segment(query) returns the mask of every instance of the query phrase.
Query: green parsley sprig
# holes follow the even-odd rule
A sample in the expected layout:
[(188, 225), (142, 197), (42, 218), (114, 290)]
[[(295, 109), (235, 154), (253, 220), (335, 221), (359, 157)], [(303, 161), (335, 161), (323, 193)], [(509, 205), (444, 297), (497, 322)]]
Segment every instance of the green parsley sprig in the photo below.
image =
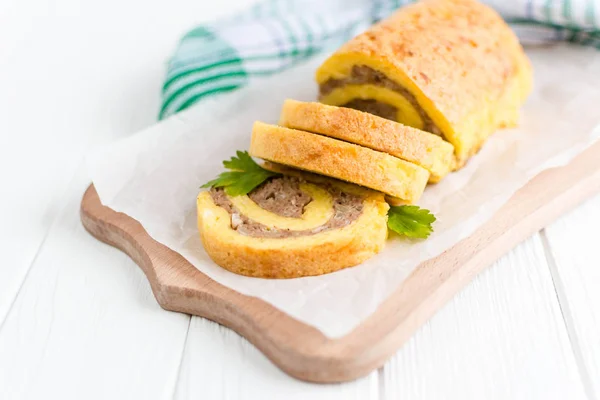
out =
[(388, 228), (397, 233), (412, 238), (417, 238), (424, 239), (428, 237), (433, 230), (432, 224), (436, 221), (436, 217), (427, 209), (422, 209), (414, 205), (406, 205), (402, 206), (391, 206), (388, 212)]
[[(230, 170), (222, 173), (216, 178), (201, 186), (202, 188), (217, 187), (223, 187), (227, 194), (233, 196), (244, 195), (250, 192), (269, 178), (280, 175), (280, 174), (264, 169), (255, 162), (247, 152), (237, 151), (235, 156), (229, 160), (223, 161), (224, 167)], [(436, 221), (435, 217), (429, 210), (423, 209), (413, 205), (407, 205), (403, 206), (391, 206), (388, 212), (388, 228), (398, 234), (413, 238), (419, 238), (424, 239), (428, 237), (433, 230), (432, 224)]]
[(265, 169), (259, 166), (246, 151), (236, 151), (237, 157), (233, 157), (229, 160), (223, 161), (224, 167), (230, 170), (222, 173), (216, 178), (201, 186), (202, 188), (217, 187), (223, 187), (225, 191), (228, 195), (235, 196), (243, 195), (247, 194), (266, 180), (279, 174)]

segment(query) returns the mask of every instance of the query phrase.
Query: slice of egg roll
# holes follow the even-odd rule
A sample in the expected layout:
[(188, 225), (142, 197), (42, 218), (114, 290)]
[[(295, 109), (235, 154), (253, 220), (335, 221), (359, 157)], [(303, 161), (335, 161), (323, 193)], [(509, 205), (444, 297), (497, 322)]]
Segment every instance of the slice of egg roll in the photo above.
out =
[(317, 133), (380, 151), (421, 166), (430, 172), (430, 182), (437, 182), (447, 175), (454, 167), (454, 147), (437, 135), (414, 128), (365, 112), (349, 108), (332, 106), (315, 102), (302, 102), (289, 99), (284, 102), (281, 114), (279, 124), (290, 128)]
[(392, 204), (414, 204), (419, 200), (429, 179), (430, 173), (424, 168), (412, 163), (379, 151), (317, 134), (259, 122), (254, 123), (249, 153), (253, 156), (276, 163), (342, 180), (382, 192), (393, 199)]
[(230, 196), (222, 188), (214, 188), (200, 193), (197, 199), (198, 223), (201, 238), (208, 255), (220, 266), (234, 273), (255, 277), (272, 278), (292, 278), (325, 274), (359, 264), (376, 254), (384, 247), (387, 236), (387, 212), (389, 208), (382, 193), (323, 177), (307, 181), (300, 171), (293, 176), (279, 175), (268, 180), (246, 195)]

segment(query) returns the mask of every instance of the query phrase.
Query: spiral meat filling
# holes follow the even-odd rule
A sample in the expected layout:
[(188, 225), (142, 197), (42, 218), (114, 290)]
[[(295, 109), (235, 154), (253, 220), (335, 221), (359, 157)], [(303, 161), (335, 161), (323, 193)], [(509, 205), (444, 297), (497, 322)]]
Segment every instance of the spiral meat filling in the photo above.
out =
[[(236, 203), (240, 201), (239, 196), (235, 198), (229, 197), (222, 188), (212, 188), (210, 194), (215, 204), (225, 209), (231, 216), (231, 227), (239, 233), (246, 236), (266, 238), (283, 238), (307, 236), (333, 229), (340, 229), (352, 223), (361, 215), (363, 208), (363, 200), (360, 196), (342, 191), (330, 185), (308, 183), (296, 177), (281, 176), (273, 178), (255, 189), (249, 194), (242, 204), (248, 204), (248, 199), (263, 210), (285, 218), (300, 219), (304, 217), (308, 219), (313, 217), (307, 214), (323, 216), (322, 205), (314, 205), (319, 206), (319, 210), (308, 210), (307, 206), (316, 201), (329, 203), (325, 206), (332, 208), (327, 218), (323, 218), (324, 222), (308, 229), (294, 229), (276, 226), (268, 226), (253, 219), (244, 213)], [(315, 200), (309, 191), (317, 192), (321, 195)]]
[[(322, 99), (336, 89), (341, 88), (347, 85), (364, 85), (369, 84), (388, 89), (393, 91), (405, 98), (418, 113), (422, 123), (422, 127), (417, 127), (424, 130), (441, 136), (441, 131), (431, 119), (424, 109), (420, 106), (413, 94), (381, 72), (364, 65), (356, 65), (352, 67), (350, 76), (340, 79), (330, 79), (320, 85), (320, 98)], [(356, 98), (342, 105), (342, 106), (367, 112), (394, 121), (398, 120), (398, 109), (392, 105), (372, 99), (364, 99)]]

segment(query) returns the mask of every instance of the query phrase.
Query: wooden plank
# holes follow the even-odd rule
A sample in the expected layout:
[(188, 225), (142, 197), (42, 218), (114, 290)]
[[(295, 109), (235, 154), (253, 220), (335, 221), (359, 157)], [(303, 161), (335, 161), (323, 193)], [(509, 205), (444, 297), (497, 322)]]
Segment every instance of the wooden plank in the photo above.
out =
[[(83, 189), (81, 181), (71, 183), (83, 155), (94, 145), (120, 137), (155, 122), (164, 70), (164, 63), (181, 33), (194, 24), (236, 11), (252, 1), (228, 0), (217, 2), (180, 1), (175, 14), (171, 3), (119, 2), (88, 3), (36, 1), (35, 13), (28, 3), (10, 0), (2, 5), (0, 36), (9, 39), (2, 42), (0, 70), (0, 108), (9, 111), (0, 120), (0, 150), (0, 177), (3, 187), (0, 203), (0, 240), (3, 244), (3, 261), (0, 266), (0, 327), (20, 289), (20, 294), (10, 318), (0, 330), (0, 399), (53, 397), (70, 398), (171, 398), (180, 358), (185, 316), (168, 313), (158, 308), (140, 271), (121, 253), (96, 243), (74, 221), (77, 207), (65, 202), (65, 194), (78, 203)], [(41, 57), (45, 68), (38, 68)], [(29, 270), (28, 282), (22, 284)]]
[(378, 375), (376, 371), (358, 380), (340, 384), (313, 384), (294, 379), (285, 374), (269, 361), (264, 355), (245, 339), (229, 329), (202, 318), (193, 316), (186, 344), (186, 348), (180, 371), (180, 376), (175, 397), (176, 400), (217, 399), (271, 399), (302, 400), (307, 399), (374, 400), (379, 399)]
[(147, 281), (137, 266), (127, 257), (113, 248), (100, 244), (82, 229), (77, 211), (81, 193), (88, 179), (80, 176), (35, 262), (0, 332), (0, 399), (36, 399), (49, 397), (67, 399), (171, 399), (174, 390), (190, 316), (182, 314), (165, 312), (154, 301)]
[(61, 201), (84, 155), (97, 144), (123, 137), (155, 122), (158, 109), (165, 62), (180, 36), (190, 26), (237, 10), (248, 4), (249, 0), (225, 0), (217, 2), (178, 1), (175, 13), (171, 3), (109, 0), (99, 3), (91, 2), (38, 0), (25, 2), (18, 0), (2, 0), (0, 16), (0, 83), (0, 109), (4, 111), (0, 120), (0, 175), (2, 186), (0, 201), (0, 241), (3, 245), (3, 261), (0, 266), (0, 326), (62, 205)]
[(441, 398), (501, 400), (508, 399), (587, 399), (555, 294), (549, 270), (544, 258), (544, 250), (537, 234), (499, 260), (495, 265), (482, 273), (418, 331), (415, 335), (384, 367), (384, 398), (432, 400)]
[(546, 228), (542, 237), (546, 239), (549, 261), (562, 312), (568, 325), (569, 334), (575, 354), (579, 362), (582, 375), (590, 399), (600, 399), (600, 255), (597, 228), (600, 224), (600, 197), (595, 197)]
[(213, 281), (190, 264), (180, 255), (152, 239), (138, 222), (129, 217), (101, 205), (92, 185), (83, 197), (81, 210), (82, 222), (91, 233), (101, 240), (120, 248), (132, 257), (146, 273), (158, 302), (167, 309), (206, 317), (227, 326), (241, 334), (263, 351), (278, 366), (291, 375), (304, 380), (319, 382), (339, 382), (363, 376), (380, 366), (432, 315), (479, 272), (507, 251), (567, 210), (597, 192), (600, 185), (600, 143), (587, 150), (567, 166), (546, 171), (527, 184), (489, 221), (471, 236), (436, 258), (423, 263), (407, 279), (370, 317), (349, 334), (339, 339), (329, 339), (319, 331), (290, 317), (262, 300), (240, 294)]

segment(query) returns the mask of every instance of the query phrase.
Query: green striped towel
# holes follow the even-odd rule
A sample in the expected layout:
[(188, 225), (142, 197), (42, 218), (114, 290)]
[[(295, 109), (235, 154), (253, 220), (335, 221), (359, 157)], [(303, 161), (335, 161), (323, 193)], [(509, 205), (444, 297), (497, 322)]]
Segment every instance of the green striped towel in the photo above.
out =
[[(170, 61), (162, 94), (163, 100), (159, 116), (162, 119), (187, 108), (205, 98), (234, 90), (243, 86), (254, 78), (267, 76), (287, 69), (323, 51), (332, 50), (409, 1), (399, 0), (266, 0), (237, 15), (195, 28), (184, 36)], [(524, 44), (564, 41), (593, 46), (600, 48), (600, 0), (489, 0), (485, 2), (498, 10), (510, 24)]]

